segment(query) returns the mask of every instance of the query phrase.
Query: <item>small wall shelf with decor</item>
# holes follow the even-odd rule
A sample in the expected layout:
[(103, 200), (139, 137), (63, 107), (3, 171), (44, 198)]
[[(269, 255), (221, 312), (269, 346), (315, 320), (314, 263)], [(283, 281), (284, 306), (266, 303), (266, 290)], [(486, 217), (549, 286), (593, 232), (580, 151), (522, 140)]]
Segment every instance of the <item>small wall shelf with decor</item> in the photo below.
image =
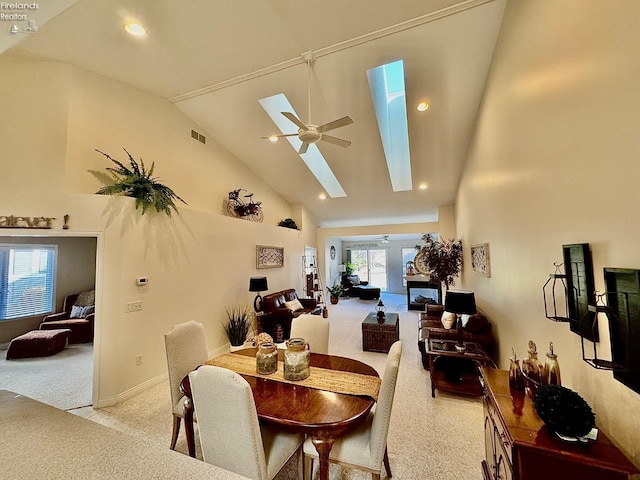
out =
[(302, 260), (303, 282), (306, 297), (315, 299), (319, 307), (325, 307), (324, 292), (322, 281), (317, 264), (315, 256), (310, 259), (303, 255)]

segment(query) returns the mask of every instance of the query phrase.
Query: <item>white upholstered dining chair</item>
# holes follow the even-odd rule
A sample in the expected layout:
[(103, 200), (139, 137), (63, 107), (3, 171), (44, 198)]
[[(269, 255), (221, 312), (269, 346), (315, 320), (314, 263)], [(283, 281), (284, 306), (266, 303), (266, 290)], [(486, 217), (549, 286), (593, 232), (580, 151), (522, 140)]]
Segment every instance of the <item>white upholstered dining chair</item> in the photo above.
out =
[(329, 320), (320, 315), (306, 314), (302, 314), (293, 319), (290, 334), (291, 338), (302, 337), (309, 343), (309, 348), (311, 352), (316, 353), (328, 354), (329, 344), (329, 332), (330, 328)]
[(169, 378), (173, 418), (173, 428), (170, 449), (175, 449), (182, 419), (184, 418), (184, 402), (186, 398), (181, 392), (179, 387), (182, 380), (188, 373), (198, 366), (205, 363), (208, 359), (208, 352), (205, 333), (203, 324), (193, 321), (174, 325), (171, 330), (164, 335)]
[[(251, 388), (245, 379), (234, 371), (218, 367), (205, 365), (190, 373), (189, 377), (195, 409), (198, 413), (198, 425), (204, 461), (254, 480), (272, 480), (293, 454), (299, 450), (304, 438), (302, 434), (280, 432), (267, 425), (260, 425)], [(298, 475), (303, 462), (299, 461)]]
[[(388, 477), (392, 477), (387, 451), (387, 437), (389, 428), (391, 411), (394, 397), (402, 349), (402, 341), (397, 341), (390, 348), (381, 384), (377, 402), (365, 421), (354, 429), (337, 438), (330, 452), (329, 461), (367, 471), (372, 473), (373, 480), (380, 480), (383, 463)], [(318, 458), (318, 454), (310, 439), (306, 439), (303, 448), (305, 463), (304, 472), (305, 478), (311, 478), (313, 460)]]

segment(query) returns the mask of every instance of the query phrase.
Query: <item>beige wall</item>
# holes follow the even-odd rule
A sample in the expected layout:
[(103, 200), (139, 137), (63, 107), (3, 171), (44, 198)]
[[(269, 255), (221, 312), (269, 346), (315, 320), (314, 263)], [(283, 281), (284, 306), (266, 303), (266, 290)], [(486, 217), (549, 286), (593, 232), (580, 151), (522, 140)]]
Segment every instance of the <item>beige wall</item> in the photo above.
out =
[[(189, 138), (191, 128), (201, 129), (165, 100), (71, 66), (54, 63), (23, 61), (0, 56), (0, 90), (12, 93), (0, 96), (0, 111), (14, 113), (0, 117), (0, 166), (0, 204), (5, 214), (57, 217), (53, 230), (36, 233), (54, 236), (62, 234), (62, 215), (70, 214), (70, 229), (64, 234), (93, 235), (97, 238), (96, 322), (94, 404), (101, 407), (127, 398), (167, 376), (163, 334), (174, 324), (193, 319), (205, 324), (209, 351), (223, 351), (228, 345), (222, 327), (227, 307), (240, 303), (251, 306), (254, 295), (248, 291), (248, 278), (254, 275), (268, 275), (270, 290), (301, 286), (301, 261), (305, 245), (315, 245), (315, 227), (312, 217), (299, 207), (295, 213), (305, 221), (303, 232), (276, 226), (280, 219), (293, 216), (289, 204), (243, 167), (209, 137), (205, 146)], [(171, 218), (151, 212), (141, 216), (132, 199), (92, 195), (100, 185), (87, 169), (103, 170), (109, 163), (93, 150), (99, 148), (122, 161), (121, 147), (127, 148), (136, 158), (143, 157), (147, 166), (156, 161), (155, 173), (189, 203)], [(255, 192), (266, 212), (263, 225), (220, 215), (222, 203), (229, 190), (240, 186)], [(285, 250), (285, 268), (256, 269), (256, 245), (282, 246)], [(125, 314), (126, 302), (142, 300), (143, 310)], [(149, 278), (148, 286), (137, 287), (134, 280), (142, 275)], [(135, 355), (143, 355), (143, 365), (135, 366)], [(14, 230), (10, 234), (27, 235), (34, 231)]]
[[(579, 392), (594, 409), (598, 424), (640, 465), (640, 396), (612, 378), (612, 373), (593, 369), (581, 360), (580, 338), (566, 326), (545, 319), (541, 288), (553, 270), (553, 262), (562, 262), (562, 244), (586, 242), (591, 245), (597, 290), (604, 290), (602, 267), (640, 268), (640, 214), (640, 190), (638, 186), (640, 139), (638, 134), (640, 94), (638, 53), (640, 49), (637, 21), (640, 16), (640, 1), (517, 0), (508, 2), (475, 136), (458, 195), (456, 210), (458, 232), (465, 244), (465, 266), (470, 265), (468, 245), (489, 241), (492, 278), (485, 278), (465, 268), (463, 284), (476, 292), (479, 306), (491, 316), (500, 342), (500, 366), (507, 369), (511, 347), (523, 358), (529, 338), (536, 341), (543, 360), (552, 340), (561, 366), (563, 384)], [(608, 331), (602, 323), (600, 353), (610, 359)]]

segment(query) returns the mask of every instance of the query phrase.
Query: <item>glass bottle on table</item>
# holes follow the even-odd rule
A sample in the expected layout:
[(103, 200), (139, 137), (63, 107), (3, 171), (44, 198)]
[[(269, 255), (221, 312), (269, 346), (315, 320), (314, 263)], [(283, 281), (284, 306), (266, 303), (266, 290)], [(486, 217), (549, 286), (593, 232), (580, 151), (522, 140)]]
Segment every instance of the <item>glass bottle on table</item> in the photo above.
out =
[(533, 398), (538, 388), (541, 384), (543, 367), (537, 357), (537, 348), (535, 343), (531, 339), (528, 343), (529, 349), (527, 358), (522, 361), (522, 371), (525, 382), (525, 390), (530, 397)]
[(543, 370), (542, 377), (542, 383), (550, 385), (561, 385), (560, 367), (557, 359), (557, 355), (554, 353), (553, 344), (554, 343), (550, 342), (549, 347), (549, 352), (545, 355), (547, 356)]
[(512, 357), (510, 357), (509, 382), (510, 388), (520, 392), (524, 392), (524, 381), (521, 368), (519, 359), (517, 357), (516, 353), (515, 348), (512, 348)]

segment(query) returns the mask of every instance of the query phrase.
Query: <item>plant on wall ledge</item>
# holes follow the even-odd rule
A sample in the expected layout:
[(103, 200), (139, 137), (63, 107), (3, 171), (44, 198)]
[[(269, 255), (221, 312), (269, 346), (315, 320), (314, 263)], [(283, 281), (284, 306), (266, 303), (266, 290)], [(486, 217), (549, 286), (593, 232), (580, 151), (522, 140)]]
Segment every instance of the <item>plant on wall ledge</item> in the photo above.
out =
[(278, 223), (278, 226), (297, 230), (299, 229), (296, 223), (293, 219), (289, 218), (285, 218)]
[(130, 168), (100, 150), (95, 150), (116, 164), (117, 168), (106, 167), (114, 183), (102, 187), (95, 193), (105, 195), (119, 195), (135, 198), (135, 209), (141, 208), (143, 215), (148, 209), (152, 208), (159, 212), (164, 212), (170, 217), (173, 210), (178, 213), (175, 203), (177, 199), (186, 205), (187, 203), (170, 188), (160, 183), (152, 176), (155, 165), (154, 161), (150, 168), (146, 169), (141, 158), (139, 165), (129, 152), (123, 148), (129, 158)]

